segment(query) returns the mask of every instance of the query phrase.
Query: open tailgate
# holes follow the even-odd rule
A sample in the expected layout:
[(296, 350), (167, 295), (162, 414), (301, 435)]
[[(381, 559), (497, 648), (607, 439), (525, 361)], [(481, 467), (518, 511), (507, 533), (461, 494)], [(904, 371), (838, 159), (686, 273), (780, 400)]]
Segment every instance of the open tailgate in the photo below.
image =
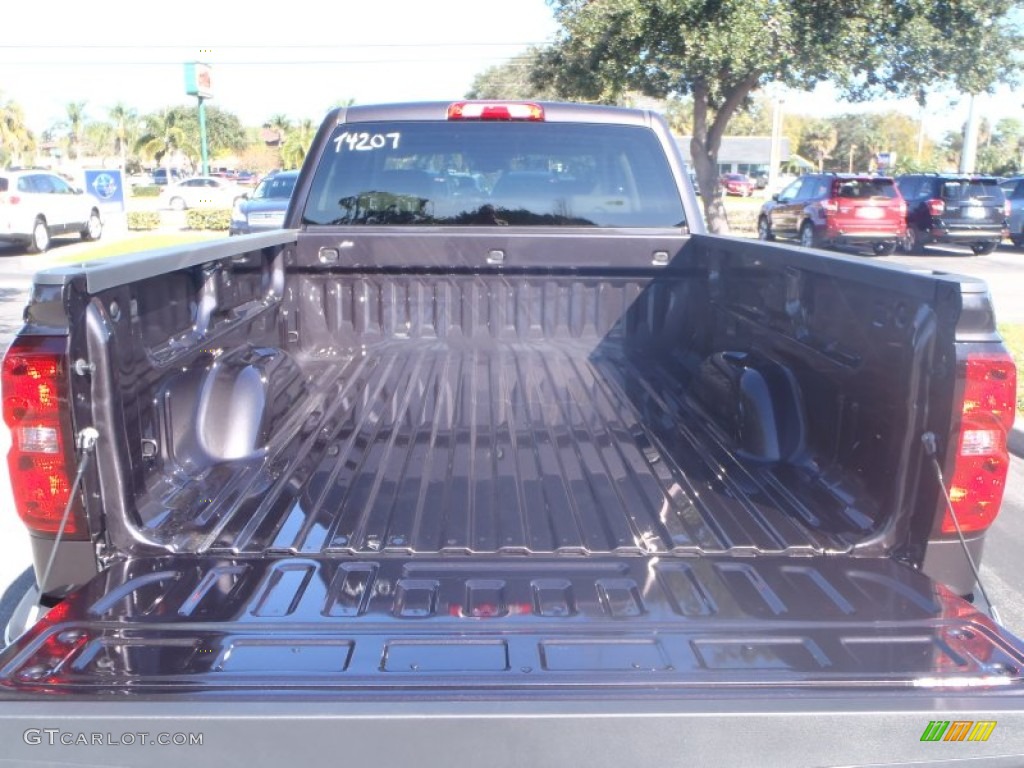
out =
[[(265, 742), (278, 720), (315, 717), (331, 734), (347, 733), (355, 754), (388, 723), (404, 722), (402, 736), (419, 744), (418, 764), (476, 764), (452, 757), (450, 739), (482, 751), (481, 738), (529, 743), (532, 764), (567, 764), (566, 742), (604, 745), (589, 763), (612, 766), (629, 746), (665, 758), (682, 743), (705, 754), (699, 765), (744, 764), (744, 755), (762, 765), (832, 764), (813, 755), (843, 755), (837, 762), (873, 762), (882, 754), (933, 754), (947, 759), (1024, 753), (1023, 644), (959, 598), (915, 571), (887, 560), (851, 558), (522, 558), (424, 559), (387, 556), (368, 561), (280, 556), (276, 558), (183, 557), (135, 560), (115, 566), (70, 597), (0, 656), (0, 736), (29, 722), (74, 720), (74, 728), (109, 730), (128, 714), (141, 725), (186, 730), (242, 719), (253, 732), (246, 745)], [(986, 741), (935, 744), (921, 739), (932, 721), (997, 721)], [(143, 755), (149, 766), (181, 753), (170, 747)], [(400, 764), (390, 746), (373, 757), (376, 765)], [(657, 721), (672, 731), (654, 742), (646, 729)], [(769, 725), (774, 734), (790, 733), (801, 745), (763, 738)], [(874, 737), (856, 742), (849, 737), (874, 723)], [(524, 764), (495, 754), (487, 765)], [(41, 760), (20, 738), (6, 740)], [(212, 752), (188, 752), (202, 765)]]

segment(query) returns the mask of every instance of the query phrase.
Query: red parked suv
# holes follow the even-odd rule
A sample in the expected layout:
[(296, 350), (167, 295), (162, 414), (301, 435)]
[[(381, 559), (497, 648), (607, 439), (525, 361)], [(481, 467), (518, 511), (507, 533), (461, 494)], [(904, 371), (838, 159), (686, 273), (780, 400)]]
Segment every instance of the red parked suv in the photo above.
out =
[(795, 239), (807, 247), (843, 244), (869, 244), (876, 255), (890, 255), (906, 235), (906, 204), (892, 178), (879, 176), (825, 173), (803, 175), (762, 206), (758, 221), (758, 235), (761, 240)]

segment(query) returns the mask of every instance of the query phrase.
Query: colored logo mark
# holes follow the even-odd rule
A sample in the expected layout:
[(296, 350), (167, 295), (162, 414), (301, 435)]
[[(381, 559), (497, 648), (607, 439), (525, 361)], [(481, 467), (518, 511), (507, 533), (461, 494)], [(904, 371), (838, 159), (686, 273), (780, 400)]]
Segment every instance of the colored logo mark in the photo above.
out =
[(102, 199), (110, 200), (114, 196), (118, 189), (116, 181), (112, 175), (103, 173), (97, 176), (94, 180), (92, 186), (97, 195)]
[(968, 721), (930, 721), (921, 736), (921, 741), (987, 741), (997, 725), (997, 721)]

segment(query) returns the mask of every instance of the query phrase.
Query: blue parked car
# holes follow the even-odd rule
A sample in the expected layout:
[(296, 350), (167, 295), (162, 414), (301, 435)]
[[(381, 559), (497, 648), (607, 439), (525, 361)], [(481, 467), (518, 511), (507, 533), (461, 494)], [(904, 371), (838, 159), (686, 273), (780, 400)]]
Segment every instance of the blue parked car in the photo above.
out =
[(234, 207), (229, 229), (229, 235), (247, 234), (281, 228), (284, 218), (298, 175), (298, 171), (284, 171), (265, 178), (256, 188), (251, 195), (238, 201)]

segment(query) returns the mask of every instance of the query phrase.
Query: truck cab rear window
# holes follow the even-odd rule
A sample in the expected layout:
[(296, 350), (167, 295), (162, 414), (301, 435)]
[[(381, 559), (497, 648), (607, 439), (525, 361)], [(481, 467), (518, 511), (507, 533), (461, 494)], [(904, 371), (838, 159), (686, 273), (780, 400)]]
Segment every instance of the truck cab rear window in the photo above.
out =
[(304, 214), (305, 225), (573, 226), (678, 228), (686, 224), (681, 201), (666, 156), (654, 133), (644, 127), (594, 124), (487, 122), (423, 122), (353, 123), (337, 127), (315, 176)]

